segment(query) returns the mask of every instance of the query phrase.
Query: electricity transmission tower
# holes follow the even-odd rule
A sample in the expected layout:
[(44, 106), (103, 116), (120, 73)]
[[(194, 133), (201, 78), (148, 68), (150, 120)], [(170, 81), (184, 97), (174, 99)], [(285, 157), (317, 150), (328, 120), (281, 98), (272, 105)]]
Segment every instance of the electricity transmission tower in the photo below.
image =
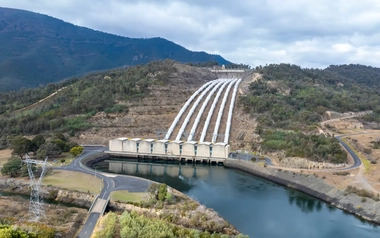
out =
[[(46, 172), (47, 164), (47, 162), (48, 156), (44, 161), (32, 160), (27, 154), (24, 162), (27, 164), (28, 174), (29, 172), (30, 181), (31, 193), (30, 198), (29, 213), (33, 216), (31, 220), (38, 221), (41, 217), (45, 215), (44, 212), (43, 202), (42, 198), (40, 194), (40, 188), (42, 183), (42, 179)], [(34, 175), (32, 167), (34, 165), (41, 165), (42, 171), (40, 176), (37, 180)]]

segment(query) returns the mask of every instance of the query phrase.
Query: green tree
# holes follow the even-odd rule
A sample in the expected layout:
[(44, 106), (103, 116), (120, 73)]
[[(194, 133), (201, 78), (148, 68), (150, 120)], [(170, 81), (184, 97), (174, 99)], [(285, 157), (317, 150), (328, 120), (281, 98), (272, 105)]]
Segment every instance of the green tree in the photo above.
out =
[(3, 135), (0, 139), (0, 150), (5, 149), (8, 147), (8, 141), (5, 135)]
[(159, 201), (164, 201), (166, 197), (167, 193), (167, 185), (165, 184), (160, 184), (158, 191), (157, 197)]
[(35, 153), (33, 154), (36, 155), (36, 153), (40, 146), (44, 144), (46, 142), (45, 138), (41, 135), (38, 135), (34, 137), (31, 142), (32, 142), (31, 146), (31, 150)]
[(75, 157), (82, 153), (84, 149), (82, 146), (74, 146), (76, 147), (72, 147), (70, 150), (70, 154), (71, 154)]
[(67, 140), (67, 138), (61, 133), (57, 133), (54, 135), (55, 139), (59, 139), (66, 142)]
[(61, 151), (60, 147), (55, 144), (51, 142), (46, 142), (45, 144), (41, 145), (39, 149), (37, 151), (37, 158), (39, 159), (43, 159), (47, 156), (54, 156), (61, 155), (62, 153), (62, 149)]
[(53, 143), (57, 145), (61, 150), (61, 151), (65, 152), (69, 152), (70, 148), (69, 145), (66, 141), (59, 138), (56, 138), (51, 141), (51, 143)]
[(13, 150), (12, 154), (14, 155), (18, 155), (22, 160), (22, 156), (30, 151), (31, 149), (32, 142), (29, 139), (22, 136), (17, 136), (15, 137), (14, 137), (11, 143), (11, 147)]
[(10, 177), (15, 177), (19, 174), (21, 173), (21, 169), (23, 165), (22, 162), (23, 161), (19, 158), (10, 158), (3, 166), (1, 170), (1, 173), (4, 175), (10, 175)]

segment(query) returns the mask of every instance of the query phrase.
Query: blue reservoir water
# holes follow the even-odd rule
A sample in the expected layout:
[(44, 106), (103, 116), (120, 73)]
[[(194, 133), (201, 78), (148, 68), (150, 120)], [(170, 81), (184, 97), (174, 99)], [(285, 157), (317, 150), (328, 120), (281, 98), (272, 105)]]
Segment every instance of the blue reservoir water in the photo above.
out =
[(108, 172), (113, 172), (141, 177), (165, 183), (192, 197), (208, 207), (212, 208), (237, 228), (241, 232), (252, 237), (269, 238), (273, 237), (290, 238), (306, 237), (311, 238), (324, 238), (328, 237), (341, 238), (380, 238), (380, 227), (359, 219), (353, 215), (344, 212), (312, 197), (289, 188), (284, 187), (248, 174), (219, 166), (185, 165), (141, 164), (137, 165), (133, 161), (128, 163), (103, 161), (98, 164), (98, 168)]

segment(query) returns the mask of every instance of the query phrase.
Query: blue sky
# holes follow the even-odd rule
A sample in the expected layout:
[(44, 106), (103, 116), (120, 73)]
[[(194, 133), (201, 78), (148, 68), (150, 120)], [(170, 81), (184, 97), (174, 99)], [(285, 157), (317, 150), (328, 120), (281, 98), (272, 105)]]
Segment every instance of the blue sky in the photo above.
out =
[(225, 0), (108, 0), (3, 0), (0, 6), (28, 10), (45, 14), (79, 25), (106, 32), (129, 37), (145, 38), (150, 37), (162, 37), (175, 42), (191, 50), (220, 54), (227, 59), (234, 62), (248, 64), (252, 66), (274, 63), (292, 63), (305, 67), (321, 68), (333, 64), (341, 64), (356, 63), (380, 67), (380, 0), (333, 0), (241, 0), (237, 1)]

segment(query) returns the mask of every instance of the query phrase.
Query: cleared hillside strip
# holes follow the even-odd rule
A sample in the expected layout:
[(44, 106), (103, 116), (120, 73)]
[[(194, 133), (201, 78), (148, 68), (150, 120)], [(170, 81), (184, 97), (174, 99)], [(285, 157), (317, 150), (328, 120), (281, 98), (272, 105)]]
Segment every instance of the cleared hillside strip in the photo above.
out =
[(178, 141), (181, 139), (182, 135), (183, 134), (186, 127), (189, 122), (190, 119), (193, 114), (199, 103), (208, 92), (209, 91), (216, 85), (221, 82), (219, 81), (221, 80), (215, 80), (211, 82), (201, 94), (193, 105), (186, 117), (175, 140)]
[(202, 142), (204, 142), (208, 128), (210, 124), (210, 121), (214, 113), (215, 108), (219, 100), (220, 96), (225, 88), (233, 79), (227, 79), (219, 89), (215, 98), (208, 113), (205, 123), (202, 130), (201, 136), (199, 141)]
[(168, 140), (181, 117), (186, 110), (187, 108), (196, 97), (199, 93), (200, 93), (207, 87), (214, 82), (212, 81), (209, 82), (205, 84), (194, 93), (186, 102), (177, 115), (173, 122), (169, 128), (167, 133), (166, 134), (164, 139)]
[(212, 141), (210, 142), (215, 143), (217, 138), (219, 129), (220, 123), (223, 113), (228, 96), (232, 86), (238, 81), (238, 79), (234, 79), (236, 80), (231, 81), (228, 85), (227, 89), (224, 95), (222, 103), (220, 106), (216, 123), (214, 129), (212, 140)]
[[(230, 80), (226, 79), (220, 79), (219, 83), (211, 90), (206, 98), (203, 103), (199, 111), (191, 129), (187, 141), (192, 141), (194, 137), (195, 133), (202, 115), (203, 115), (205, 109), (209, 102), (211, 98), (214, 94), (218, 88), (225, 84), (225, 82), (227, 82)], [(215, 101), (212, 103), (216, 103)]]
[(231, 124), (232, 120), (233, 112), (236, 96), (237, 90), (240, 83), (242, 79), (239, 79), (236, 83), (234, 87), (234, 91), (233, 92), (231, 101), (229, 109), (228, 118), (226, 126), (225, 136), (224, 139), (224, 143), (228, 144), (229, 140)]

